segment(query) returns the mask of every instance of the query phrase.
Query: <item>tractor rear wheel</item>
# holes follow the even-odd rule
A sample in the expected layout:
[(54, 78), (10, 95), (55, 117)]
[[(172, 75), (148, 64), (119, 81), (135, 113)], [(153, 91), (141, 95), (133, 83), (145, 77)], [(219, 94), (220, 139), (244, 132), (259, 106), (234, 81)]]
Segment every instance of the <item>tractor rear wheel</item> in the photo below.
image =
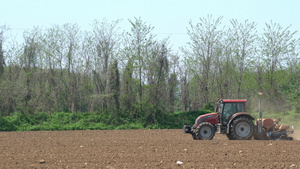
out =
[(205, 122), (201, 123), (200, 123), (196, 130), (196, 136), (198, 140), (212, 140), (214, 138), (215, 134), (215, 130), (214, 126), (211, 123)]
[(230, 140), (234, 140), (231, 134), (232, 133), (226, 133), (227, 138)]
[(251, 119), (247, 118), (248, 117), (240, 116), (242, 117), (237, 117), (237, 118), (233, 120), (232, 124), (230, 126), (230, 132), (232, 139), (237, 140), (250, 140), (252, 137), (254, 133), (255, 127), (254, 129), (254, 125)]

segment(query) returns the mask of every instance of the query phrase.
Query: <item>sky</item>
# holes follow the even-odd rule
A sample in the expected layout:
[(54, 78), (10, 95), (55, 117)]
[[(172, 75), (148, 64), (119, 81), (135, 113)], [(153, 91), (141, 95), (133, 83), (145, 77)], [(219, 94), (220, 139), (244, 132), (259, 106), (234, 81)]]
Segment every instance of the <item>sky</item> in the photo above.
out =
[[(223, 15), (222, 24), (225, 26), (230, 26), (230, 19), (236, 19), (241, 22), (248, 20), (256, 23), (258, 32), (262, 33), (266, 23), (274, 22), (279, 24), (284, 27), (291, 25), (290, 30), (294, 31), (300, 31), (300, 0), (203, 0), (104, 0), (11, 0), (0, 0), (0, 25), (6, 25), (11, 29), (11, 33), (17, 37), (22, 38), (22, 34), (25, 30), (29, 30), (36, 26), (47, 28), (55, 24), (60, 25), (67, 23), (75, 23), (79, 25), (82, 30), (91, 30), (91, 25), (94, 20), (101, 20), (105, 17), (108, 21), (119, 19), (123, 20), (119, 25), (121, 31), (130, 31), (130, 25), (128, 20), (134, 20), (134, 17), (141, 18), (146, 24), (154, 27), (152, 33), (157, 35), (157, 39), (162, 39), (170, 36), (170, 45), (173, 51), (178, 51), (180, 47), (185, 46), (189, 39), (187, 32), (189, 25), (189, 21), (195, 23), (199, 22), (199, 18), (206, 17), (210, 14), (215, 19)], [(300, 36), (300, 32), (295, 35)]]

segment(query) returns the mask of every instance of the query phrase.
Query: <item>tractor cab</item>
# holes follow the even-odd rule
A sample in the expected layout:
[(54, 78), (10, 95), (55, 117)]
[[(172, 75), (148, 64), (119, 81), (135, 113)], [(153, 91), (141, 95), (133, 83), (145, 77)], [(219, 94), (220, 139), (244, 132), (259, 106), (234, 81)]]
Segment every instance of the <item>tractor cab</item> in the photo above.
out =
[(218, 113), (219, 117), (219, 123), (222, 125), (227, 125), (230, 120), (238, 113), (240, 114), (244, 114), (246, 111), (246, 104), (245, 104), (247, 100), (243, 99), (235, 100), (230, 99), (225, 100), (221, 99), (218, 99), (217, 105), (215, 109), (215, 112)]

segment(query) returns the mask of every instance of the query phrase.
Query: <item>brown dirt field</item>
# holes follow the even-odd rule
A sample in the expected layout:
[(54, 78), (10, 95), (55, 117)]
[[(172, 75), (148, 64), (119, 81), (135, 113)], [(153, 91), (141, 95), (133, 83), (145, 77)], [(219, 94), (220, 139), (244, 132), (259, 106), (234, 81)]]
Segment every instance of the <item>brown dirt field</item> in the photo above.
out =
[[(254, 140), (244, 141), (235, 141), (229, 140), (223, 135), (217, 134), (213, 140), (209, 141), (196, 141), (192, 139), (191, 135), (182, 133), (182, 130), (116, 130), (112, 131), (104, 130), (95, 130), (93, 131), (47, 131), (25, 132), (0, 132), (0, 168), (291, 168), (300, 168), (300, 141), (258, 141)], [(176, 164), (178, 160), (184, 163), (180, 165)], [(297, 130), (295, 136), (300, 132), (300, 130)]]

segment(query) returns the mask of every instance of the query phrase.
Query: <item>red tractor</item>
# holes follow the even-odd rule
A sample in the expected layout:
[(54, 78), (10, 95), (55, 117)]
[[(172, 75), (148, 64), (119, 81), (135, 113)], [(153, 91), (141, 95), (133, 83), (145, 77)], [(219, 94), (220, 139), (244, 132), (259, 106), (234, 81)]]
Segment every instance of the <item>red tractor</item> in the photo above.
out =
[(222, 134), (226, 134), (230, 140), (250, 140), (254, 135), (254, 139), (260, 140), (271, 139), (275, 139), (292, 140), (292, 137), (288, 137), (286, 133), (292, 133), (293, 131), (286, 125), (279, 125), (278, 123), (281, 119), (262, 119), (262, 113), (260, 112), (259, 118), (253, 124), (254, 118), (250, 114), (246, 112), (246, 101), (248, 100), (242, 99), (237, 100), (233, 99), (228, 100), (218, 99), (215, 109), (215, 113), (213, 113), (202, 115), (196, 118), (195, 124), (191, 127), (190, 125), (184, 125), (184, 133), (190, 133), (195, 140), (210, 140), (214, 138), (216, 132)]

